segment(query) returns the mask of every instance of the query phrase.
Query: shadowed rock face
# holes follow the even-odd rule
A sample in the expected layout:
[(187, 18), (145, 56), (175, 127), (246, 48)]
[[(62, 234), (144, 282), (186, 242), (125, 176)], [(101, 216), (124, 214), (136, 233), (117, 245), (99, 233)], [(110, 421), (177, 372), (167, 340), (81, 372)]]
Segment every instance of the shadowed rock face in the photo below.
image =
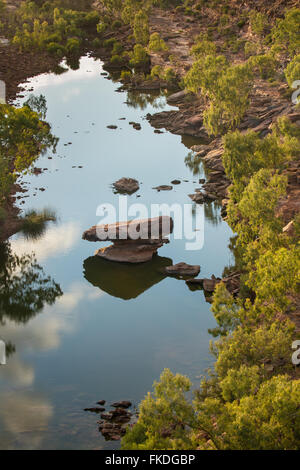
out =
[(148, 261), (152, 259), (153, 255), (157, 253), (158, 248), (162, 247), (166, 243), (170, 241), (165, 237), (173, 231), (173, 221), (171, 217), (167, 216), (161, 216), (156, 218), (114, 223), (113, 224), (94, 226), (83, 233), (83, 239), (89, 241), (95, 242), (100, 241), (112, 241), (114, 245), (97, 250), (95, 255), (108, 260), (117, 262), (136, 263), (140, 263)]
[(96, 287), (112, 296), (126, 300), (134, 299), (153, 286), (163, 280), (166, 276), (164, 269), (172, 264), (172, 260), (168, 258), (158, 256), (154, 256), (152, 260), (146, 263), (138, 264), (112, 263), (99, 257), (96, 256), (85, 259), (84, 263), (84, 276), (86, 280)]

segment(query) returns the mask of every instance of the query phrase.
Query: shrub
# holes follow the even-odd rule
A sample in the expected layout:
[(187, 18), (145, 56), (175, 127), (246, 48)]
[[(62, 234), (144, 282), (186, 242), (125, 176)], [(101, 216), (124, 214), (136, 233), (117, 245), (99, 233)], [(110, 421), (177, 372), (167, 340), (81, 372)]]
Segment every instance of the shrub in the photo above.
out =
[(279, 46), (282, 50), (287, 50), (291, 56), (300, 53), (300, 37), (299, 33), (300, 15), (300, 8), (292, 8), (286, 10), (285, 17), (277, 20), (276, 24), (272, 30), (271, 35), (275, 46)]
[(66, 49), (61, 45), (57, 43), (53, 42), (52, 42), (48, 44), (46, 48), (49, 53), (58, 57), (61, 58), (66, 54)]
[(76, 38), (70, 38), (67, 40), (66, 49), (67, 53), (73, 55), (71, 54), (75, 54), (78, 55), (80, 51), (80, 40)]
[(113, 21), (112, 25), (112, 29), (115, 30), (119, 29), (122, 26), (122, 22), (118, 20), (114, 20), (116, 21)]
[(206, 39), (201, 40), (201, 39), (196, 42), (196, 43), (191, 49), (191, 54), (197, 58), (199, 58), (210, 55), (215, 55), (216, 53), (216, 47), (215, 43)]
[(266, 31), (268, 24), (268, 19), (266, 15), (260, 12), (258, 12), (254, 10), (252, 10), (249, 15), (250, 21), (251, 30), (256, 34), (259, 36), (263, 36)]
[(285, 74), (288, 84), (291, 88), (293, 88), (293, 84), (296, 80), (300, 80), (300, 55), (296, 55), (293, 60), (290, 62), (285, 70)]
[(151, 34), (148, 47), (148, 50), (152, 52), (159, 52), (166, 51), (169, 49), (168, 48), (164, 40), (160, 37), (159, 33), (155, 33)]
[(132, 77), (132, 73), (129, 71), (125, 71), (124, 69), (121, 73), (121, 77), (120, 75), (121, 80), (125, 82), (129, 82), (130, 81)]
[(162, 69), (160, 65), (156, 65), (152, 67), (151, 72), (151, 78), (154, 79), (161, 78), (162, 74)]
[(134, 67), (135, 68), (144, 68), (148, 67), (149, 63), (149, 57), (146, 51), (141, 44), (136, 44), (133, 50), (130, 54), (130, 66)]
[(191, 389), (191, 383), (188, 378), (178, 374), (174, 375), (166, 368), (161, 375), (160, 382), (155, 382), (153, 396), (149, 393), (140, 405), (140, 412), (138, 424), (133, 427), (132, 429), (128, 428), (125, 436), (122, 441), (122, 449), (130, 450), (161, 449), (174, 449), (178, 450), (183, 449), (192, 448), (190, 439), (187, 430), (188, 426), (193, 426), (195, 421), (195, 413), (192, 406), (187, 400), (185, 394)]
[(118, 41), (114, 38), (108, 38), (110, 39), (106, 39), (103, 43), (103, 46), (106, 48), (113, 48), (114, 44)]
[(103, 34), (108, 28), (108, 24), (103, 22), (101, 22), (97, 24), (97, 31), (99, 34)]
[(92, 42), (93, 49), (94, 48), (96, 49), (101, 47), (101, 43), (102, 44), (100, 39), (98, 38), (94, 38)]
[(256, 55), (259, 53), (260, 53), (261, 49), (260, 45), (258, 43), (247, 41), (244, 46), (244, 52), (246, 57), (248, 57)]
[(254, 74), (258, 74), (261, 78), (265, 79), (274, 77), (274, 76), (276, 72), (276, 68), (277, 62), (273, 55), (267, 54), (263, 54), (259, 55), (251, 56), (248, 62)]
[(143, 45), (147, 45), (149, 40), (149, 27), (148, 16), (145, 11), (141, 10), (135, 15), (134, 21), (134, 25), (133, 28), (134, 32), (134, 36), (137, 43)]

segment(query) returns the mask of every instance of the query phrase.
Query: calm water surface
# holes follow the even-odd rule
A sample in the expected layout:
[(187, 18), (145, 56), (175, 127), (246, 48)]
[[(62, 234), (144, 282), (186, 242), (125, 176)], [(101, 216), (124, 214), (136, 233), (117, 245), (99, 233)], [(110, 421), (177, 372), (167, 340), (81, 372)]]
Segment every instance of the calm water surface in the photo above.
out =
[[(9, 258), (5, 258), (11, 276), (16, 275), (20, 282), (11, 281), (10, 300), (5, 299), (1, 321), (0, 336), (9, 346), (10, 352), (6, 366), (0, 366), (0, 446), (4, 449), (91, 449), (118, 448), (119, 443), (105, 442), (97, 428), (98, 415), (84, 412), (83, 408), (93, 406), (100, 398), (110, 402), (128, 399), (138, 404), (165, 367), (189, 376), (197, 387), (200, 376), (214, 361), (209, 352), (209, 329), (216, 325), (202, 291), (191, 292), (183, 280), (164, 277), (159, 270), (163, 266), (181, 261), (201, 265), (201, 276), (221, 275), (224, 267), (234, 262), (228, 247), (231, 232), (226, 223), (221, 220), (219, 208), (214, 205), (205, 205), (204, 246), (200, 251), (185, 251), (185, 240), (173, 240), (159, 250), (159, 256), (149, 263), (137, 266), (126, 266), (102, 262), (92, 256), (98, 245), (80, 240), (82, 232), (97, 222), (96, 209), (102, 203), (118, 204), (118, 196), (112, 192), (111, 183), (124, 176), (136, 178), (142, 183), (139, 192), (129, 197), (129, 203), (141, 203), (149, 207), (151, 203), (190, 204), (189, 194), (199, 187), (199, 180), (204, 170), (194, 171), (185, 161), (192, 141), (168, 133), (156, 134), (145, 119), (145, 114), (170, 109), (163, 96), (157, 98), (135, 95), (117, 92), (119, 85), (101, 75), (102, 63), (86, 56), (80, 60), (80, 68), (60, 75), (51, 74), (35, 77), (25, 86), (36, 95), (45, 94), (48, 107), (47, 120), (51, 123), (53, 132), (60, 138), (56, 155), (42, 155), (35, 165), (45, 170), (40, 176), (28, 175), (22, 178), (30, 196), (19, 200), (22, 210), (50, 207), (56, 211), (58, 222), (49, 226), (43, 236), (35, 241), (16, 236), (10, 242)], [(167, 184), (178, 177), (183, 181), (170, 192), (156, 192), (152, 186)], [(25, 262), (24, 272), (12, 262), (17, 257)], [(129, 125), (130, 121), (140, 122), (143, 130), (137, 131)], [(49, 276), (49, 280), (38, 290), (31, 287)], [(44, 271), (40, 273), (32, 258), (32, 253)], [(190, 209), (190, 218), (194, 218), (197, 208)], [(106, 129), (111, 124), (118, 125), (118, 130)], [(25, 91), (25, 100), (31, 92)]]

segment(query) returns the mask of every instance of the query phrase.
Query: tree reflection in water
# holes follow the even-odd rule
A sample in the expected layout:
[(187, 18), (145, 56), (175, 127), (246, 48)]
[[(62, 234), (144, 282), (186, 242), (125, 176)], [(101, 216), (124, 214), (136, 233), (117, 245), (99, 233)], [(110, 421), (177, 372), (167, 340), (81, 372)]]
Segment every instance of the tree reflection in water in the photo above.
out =
[(59, 285), (50, 277), (45, 274), (43, 269), (37, 262), (34, 254), (26, 254), (19, 256), (13, 253), (9, 242), (0, 243), (0, 321), (3, 325), (6, 319), (11, 320), (17, 323), (26, 323), (41, 311), (46, 304), (51, 305), (55, 302), (56, 298), (62, 295), (63, 293)]
[(163, 109), (166, 104), (165, 97), (165, 93), (161, 91), (151, 91), (143, 93), (135, 91), (128, 91), (127, 96), (126, 104), (130, 107), (137, 109), (145, 110), (149, 104), (156, 109)]

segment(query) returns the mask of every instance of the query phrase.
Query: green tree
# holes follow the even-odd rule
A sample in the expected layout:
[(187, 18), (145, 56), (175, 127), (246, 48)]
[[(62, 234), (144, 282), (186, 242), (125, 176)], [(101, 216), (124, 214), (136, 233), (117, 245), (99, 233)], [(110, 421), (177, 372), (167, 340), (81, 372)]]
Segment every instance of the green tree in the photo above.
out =
[(140, 10), (135, 16), (134, 20), (134, 24), (133, 28), (134, 32), (134, 36), (137, 43), (142, 45), (145, 46), (148, 44), (149, 38), (149, 22), (147, 13), (143, 10)]
[(173, 375), (169, 369), (165, 369), (161, 375), (160, 381), (154, 383), (154, 392), (152, 396), (149, 392), (140, 405), (140, 411), (138, 423), (132, 429), (128, 429), (125, 436), (122, 441), (122, 449), (131, 450), (142, 450), (149, 449), (153, 450), (164, 449), (164, 450), (171, 449), (175, 450), (186, 449), (193, 449), (193, 444), (189, 437), (187, 430), (194, 426), (195, 418), (195, 413), (192, 406), (187, 400), (185, 394), (190, 390), (191, 384), (189, 379), (179, 374)]

